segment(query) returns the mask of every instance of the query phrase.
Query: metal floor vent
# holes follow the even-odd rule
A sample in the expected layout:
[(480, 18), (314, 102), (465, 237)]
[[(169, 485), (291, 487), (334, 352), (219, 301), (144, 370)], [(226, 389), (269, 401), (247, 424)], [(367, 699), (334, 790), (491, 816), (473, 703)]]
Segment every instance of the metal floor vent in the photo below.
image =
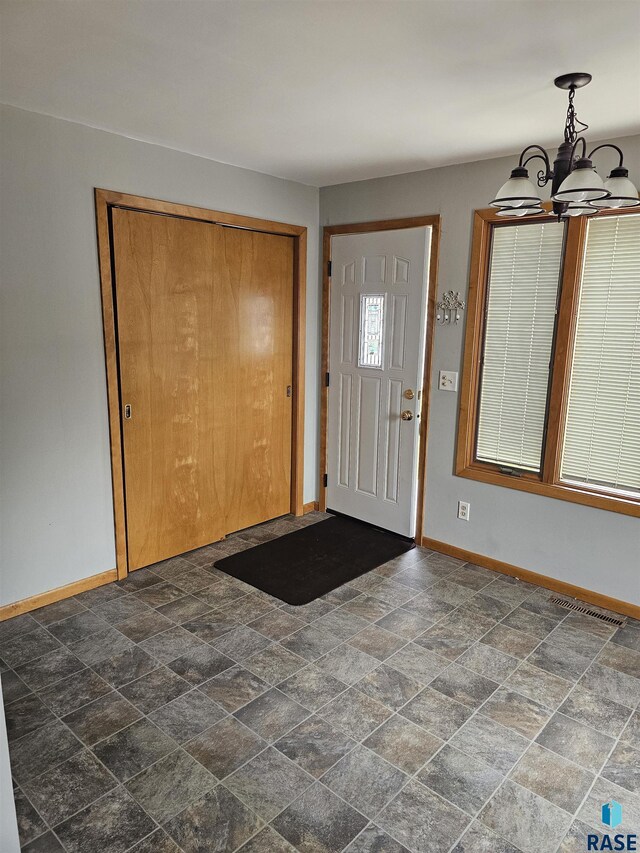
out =
[(577, 603), (560, 598), (552, 597), (548, 601), (557, 605), (565, 608), (600, 620), (608, 624), (620, 627), (626, 625), (626, 619), (622, 618), (618, 618), (603, 614), (597, 611), (581, 605)]

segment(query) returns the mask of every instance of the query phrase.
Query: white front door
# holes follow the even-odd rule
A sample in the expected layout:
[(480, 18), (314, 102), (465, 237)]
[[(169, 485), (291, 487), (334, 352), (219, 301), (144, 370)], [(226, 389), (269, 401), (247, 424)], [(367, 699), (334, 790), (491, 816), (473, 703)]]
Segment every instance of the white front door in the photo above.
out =
[(329, 390), (327, 449), (327, 508), (409, 537), (415, 536), (419, 434), (426, 319), (430, 227), (334, 236), (331, 243)]

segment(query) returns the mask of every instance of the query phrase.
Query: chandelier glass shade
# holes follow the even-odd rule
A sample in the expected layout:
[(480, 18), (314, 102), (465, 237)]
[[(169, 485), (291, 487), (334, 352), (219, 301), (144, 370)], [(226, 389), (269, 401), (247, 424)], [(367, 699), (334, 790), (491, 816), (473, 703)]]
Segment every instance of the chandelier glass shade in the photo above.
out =
[[(555, 78), (555, 86), (569, 91), (569, 102), (563, 140), (552, 168), (548, 152), (540, 145), (530, 145), (522, 151), (517, 167), (512, 170), (510, 177), (502, 186), (490, 206), (498, 208), (497, 216), (509, 218), (539, 215), (545, 212), (539, 189), (550, 182), (553, 211), (558, 217), (591, 216), (605, 209), (640, 207), (638, 191), (628, 176), (628, 171), (623, 165), (623, 151), (613, 144), (600, 144), (587, 156), (585, 137), (578, 135), (577, 124), (582, 132), (589, 127), (578, 119), (573, 104), (576, 89), (590, 83), (591, 75), (584, 73), (574, 73)], [(592, 161), (593, 153), (606, 148), (615, 150), (620, 158), (617, 167), (612, 170), (605, 182), (597, 172)], [(536, 159), (541, 160), (545, 166), (537, 172), (537, 188), (529, 176), (527, 164)], [(576, 156), (577, 148), (581, 148), (580, 156)]]

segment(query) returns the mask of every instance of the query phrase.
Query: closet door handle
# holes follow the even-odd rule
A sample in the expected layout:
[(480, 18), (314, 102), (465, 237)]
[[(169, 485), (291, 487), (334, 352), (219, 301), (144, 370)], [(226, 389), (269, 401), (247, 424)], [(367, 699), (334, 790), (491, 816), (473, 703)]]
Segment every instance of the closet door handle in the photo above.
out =
[(131, 419), (132, 413), (132, 408), (130, 404), (126, 404), (124, 407), (124, 418), (127, 419)]

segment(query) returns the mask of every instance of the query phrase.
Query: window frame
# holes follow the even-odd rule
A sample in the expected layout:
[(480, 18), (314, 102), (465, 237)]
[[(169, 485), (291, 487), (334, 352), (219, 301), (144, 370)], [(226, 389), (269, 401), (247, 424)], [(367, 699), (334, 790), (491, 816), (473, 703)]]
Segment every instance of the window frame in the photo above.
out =
[[(587, 217), (570, 217), (566, 226), (555, 329), (551, 357), (551, 370), (540, 474), (515, 468), (512, 473), (506, 473), (503, 466), (475, 459), (481, 382), (481, 361), (484, 344), (486, 308), (493, 228), (523, 223), (554, 221), (550, 203), (544, 203), (546, 214), (509, 221), (497, 216), (494, 208), (475, 210), (474, 218), (461, 391), (460, 395), (455, 470), (457, 476), (630, 515), (640, 517), (640, 497), (622, 496), (617, 492), (588, 484), (567, 483), (561, 480), (560, 471), (577, 314), (587, 233)], [(640, 213), (637, 209), (602, 211), (597, 216), (622, 216)]]

